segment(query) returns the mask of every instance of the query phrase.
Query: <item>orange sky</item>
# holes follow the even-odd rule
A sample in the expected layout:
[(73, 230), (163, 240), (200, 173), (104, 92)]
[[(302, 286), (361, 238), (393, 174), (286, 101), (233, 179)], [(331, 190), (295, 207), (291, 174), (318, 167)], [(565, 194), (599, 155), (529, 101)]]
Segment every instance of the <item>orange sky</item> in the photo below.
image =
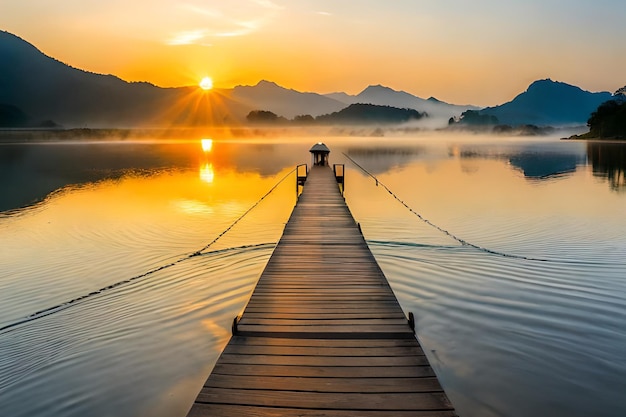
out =
[(161, 86), (196, 85), (203, 76), (213, 77), (216, 87), (228, 88), (240, 84), (255, 84), (263, 78), (286, 87), (322, 93), (341, 91), (356, 94), (370, 84), (381, 84), (426, 98), (432, 96), (457, 104), (495, 105), (510, 100), (536, 79), (547, 78), (574, 84), (591, 91), (613, 91), (626, 84), (623, 70), (626, 66), (626, 27), (621, 19), (626, 15), (626, 3), (622, 0), (599, 0), (592, 3), (584, 0), (467, 1), (459, 0), (432, 1), (398, 0), (391, 3), (374, 0), (317, 1), (295, 0), (202, 0), (177, 1), (173, 0), (111, 0), (104, 2), (87, 2), (80, 0), (3, 0), (0, 4), (0, 27), (31, 42), (45, 53), (78, 68), (100, 73), (111, 73), (129, 81), (148, 81)]

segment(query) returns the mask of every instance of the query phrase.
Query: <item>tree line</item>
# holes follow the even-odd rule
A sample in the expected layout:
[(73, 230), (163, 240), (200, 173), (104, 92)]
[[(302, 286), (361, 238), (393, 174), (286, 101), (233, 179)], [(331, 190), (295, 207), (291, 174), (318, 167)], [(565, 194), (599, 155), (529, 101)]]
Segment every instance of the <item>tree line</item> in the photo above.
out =
[(310, 115), (297, 115), (291, 120), (267, 110), (253, 110), (246, 116), (247, 122), (255, 124), (294, 124), (301, 125), (324, 124), (396, 124), (419, 120), (429, 116), (424, 112), (420, 112), (414, 109), (400, 108), (389, 106), (358, 103), (360, 104), (353, 104), (337, 112), (314, 117)]
[(590, 130), (585, 136), (591, 138), (613, 138), (626, 139), (626, 86), (617, 90), (614, 95), (616, 99), (608, 101), (600, 105), (597, 110), (593, 112), (588, 120), (587, 124)]

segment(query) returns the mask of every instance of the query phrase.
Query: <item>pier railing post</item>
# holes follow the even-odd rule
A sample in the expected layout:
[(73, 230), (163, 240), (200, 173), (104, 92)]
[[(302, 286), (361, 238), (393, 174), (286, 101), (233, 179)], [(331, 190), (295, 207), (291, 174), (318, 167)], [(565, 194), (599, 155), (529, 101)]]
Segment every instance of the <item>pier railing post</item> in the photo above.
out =
[[(296, 196), (298, 196), (300, 186), (304, 186), (304, 184), (306, 181), (308, 174), (308, 165), (306, 164), (299, 164), (296, 168)], [(302, 167), (304, 167), (304, 173), (302, 173)]]
[(333, 171), (337, 182), (340, 186), (341, 193), (343, 197), (343, 195), (345, 187), (345, 164), (333, 164)]

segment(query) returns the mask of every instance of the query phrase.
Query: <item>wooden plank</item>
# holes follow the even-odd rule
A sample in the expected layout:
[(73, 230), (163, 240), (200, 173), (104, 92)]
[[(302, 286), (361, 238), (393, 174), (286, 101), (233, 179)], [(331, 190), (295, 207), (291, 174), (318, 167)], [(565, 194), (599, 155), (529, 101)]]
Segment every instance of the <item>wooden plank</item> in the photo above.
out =
[(389, 326), (396, 325), (405, 328), (407, 323), (405, 318), (390, 317), (380, 318), (352, 318), (348, 319), (341, 315), (336, 318), (327, 318), (323, 319), (313, 318), (305, 319), (301, 318), (297, 319), (291, 318), (251, 318), (246, 314), (245, 318), (241, 320), (240, 325), (273, 326), (288, 326), (296, 328), (300, 326), (365, 326)]
[(316, 338), (355, 339), (369, 340), (376, 339), (409, 339), (414, 337), (413, 333), (402, 330), (397, 332), (388, 330), (377, 332), (370, 329), (365, 329), (368, 331), (359, 332), (355, 329), (341, 328), (332, 329), (326, 332), (310, 331), (292, 331), (285, 329), (252, 329), (248, 328), (243, 331), (239, 331), (238, 334), (251, 338), (255, 337), (262, 338), (280, 338), (309, 339)]
[(230, 339), (229, 345), (264, 346), (304, 347), (352, 348), (368, 349), (377, 348), (410, 347), (419, 347), (419, 344), (415, 338), (409, 339), (400, 339), (394, 340), (382, 339), (364, 340), (356, 339), (352, 340), (348, 339), (326, 339), (322, 338), (310, 339), (274, 338), (249, 338), (241, 336), (235, 336)]
[(439, 392), (433, 393), (347, 393), (327, 393), (269, 390), (247, 390), (216, 388), (202, 388), (196, 401), (200, 403), (233, 404), (272, 407), (280, 406), (313, 409), (382, 410), (443, 410), (452, 408), (445, 395)]
[(438, 380), (434, 377), (412, 378), (321, 378), (299, 377), (262, 377), (231, 375), (215, 375), (206, 382), (205, 387), (219, 388), (242, 389), (253, 390), (251, 389), (264, 390), (271, 389), (287, 391), (305, 391), (347, 393), (424, 392), (437, 392), (441, 390)]
[[(228, 345), (222, 353), (246, 355), (277, 355), (292, 356), (296, 355), (313, 356), (328, 356), (341, 357), (345, 356), (352, 357), (369, 357), (392, 356), (398, 357), (405, 356), (414, 356), (424, 352), (419, 348), (412, 346), (386, 347), (373, 347), (367, 348), (359, 346), (341, 347), (315, 346), (276, 346), (244, 344), (238, 344), (232, 343)], [(359, 349), (354, 349), (354, 347), (359, 347)]]
[(271, 377), (280, 376), (303, 377), (359, 378), (392, 378), (431, 377), (435, 375), (431, 367), (427, 366), (385, 367), (348, 367), (326, 366), (295, 366), (273, 365), (228, 364), (222, 364), (218, 360), (211, 375), (233, 375), (266, 376)]
[(280, 240), (268, 262), (237, 325), (237, 331), (224, 350), (191, 409), (189, 416), (292, 416), (379, 417), (410, 416), (453, 417), (455, 413), (435, 374), (408, 324), (405, 316), (383, 273), (368, 247), (338, 190), (332, 171), (327, 168), (316, 167), (312, 171)]
[(240, 333), (253, 332), (257, 332), (278, 333), (282, 332), (295, 333), (304, 333), (308, 332), (323, 333), (341, 332), (348, 333), (412, 333), (405, 323), (399, 324), (376, 324), (370, 325), (366, 324), (362, 325), (358, 324), (337, 324), (339, 325), (325, 324), (308, 326), (304, 325), (291, 325), (285, 326), (265, 324), (257, 325), (249, 324), (240, 324), (238, 329)]
[(249, 417), (454, 417), (457, 415), (451, 410), (436, 411), (430, 410), (426, 411), (420, 410), (387, 410), (383, 411), (369, 410), (336, 410), (328, 409), (322, 410), (318, 409), (312, 410), (308, 410), (299, 408), (242, 406), (233, 404), (204, 404), (196, 403), (188, 415), (188, 417), (240, 417), (244, 416)]
[(344, 356), (337, 357), (333, 356), (315, 356), (293, 355), (243, 355), (223, 353), (220, 359), (220, 364), (240, 364), (263, 365), (304, 366), (326, 366), (349, 367), (386, 367), (425, 366), (429, 365), (426, 357), (422, 355), (406, 356), (382, 356), (378, 357), (372, 356), (368, 357), (356, 356), (358, 357)]
[[(326, 319), (331, 320), (336, 319), (345, 320), (374, 319), (379, 319), (381, 313), (374, 311), (359, 311), (355, 313), (350, 313), (343, 311), (326, 312), (328, 310), (323, 310), (324, 312), (317, 312), (313, 313), (307, 312), (285, 312), (281, 313), (271, 312), (266, 312), (246, 311), (246, 317), (248, 320), (255, 319), (273, 320), (288, 319), (296, 321), (303, 320), (317, 320)], [(392, 311), (387, 318), (405, 321), (407, 320), (402, 313), (396, 313)]]

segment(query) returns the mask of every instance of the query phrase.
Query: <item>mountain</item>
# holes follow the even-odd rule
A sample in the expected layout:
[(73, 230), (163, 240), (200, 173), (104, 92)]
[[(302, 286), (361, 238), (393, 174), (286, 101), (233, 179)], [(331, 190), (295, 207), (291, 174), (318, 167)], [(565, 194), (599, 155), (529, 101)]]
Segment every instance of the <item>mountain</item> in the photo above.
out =
[[(466, 110), (477, 110), (477, 107), (452, 105), (433, 98), (426, 99), (379, 85), (371, 85), (355, 96), (337, 92), (325, 95), (288, 89), (268, 81), (261, 81), (257, 85), (204, 91), (197, 86), (174, 88), (162, 88), (146, 82), (127, 82), (115, 76), (98, 74), (74, 68), (44, 54), (28, 42), (8, 32), (0, 31), (0, 101), (3, 118), (18, 126), (51, 126), (57, 123), (66, 127), (154, 127), (240, 124), (246, 122), (246, 117), (252, 110), (266, 110), (291, 119), (299, 115), (318, 116), (337, 112), (353, 104), (368, 104), (417, 110), (429, 114), (419, 122), (445, 126), (451, 116), (457, 117)], [(570, 85), (549, 80), (539, 80), (509, 103), (481, 110), (481, 114), (494, 115), (502, 124), (534, 124), (539, 125), (584, 124), (598, 105), (612, 98), (610, 92), (591, 93)]]
[(324, 94), (324, 96), (335, 100), (345, 104), (355, 104), (354, 101), (354, 96), (352, 96), (344, 92), (336, 92), (332, 93)]
[(467, 110), (477, 110), (478, 107), (467, 105), (455, 105), (443, 102), (433, 97), (425, 99), (415, 96), (403, 91), (397, 91), (381, 85), (370, 85), (357, 95), (351, 96), (344, 93), (332, 93), (325, 96), (349, 104), (363, 103), (368, 104), (383, 105), (401, 108), (407, 108), (427, 113), (431, 119), (438, 119), (439, 123), (443, 121), (447, 122), (450, 117), (458, 116), (463, 112)]
[[(316, 116), (338, 111), (346, 107), (345, 103), (314, 93), (304, 93), (282, 87), (268, 81), (262, 81), (254, 86), (239, 86), (232, 89), (216, 89), (205, 92), (196, 86), (175, 88), (163, 88), (144, 82), (127, 82), (115, 76), (98, 74), (74, 68), (44, 54), (33, 45), (11, 33), (0, 31), (0, 103), (17, 109), (31, 120), (51, 120), (67, 127), (135, 127), (142, 126), (157, 127), (177, 125), (245, 124), (246, 116), (251, 110), (268, 110), (289, 118), (305, 114)], [(18, 125), (23, 126), (27, 123), (20, 119)], [(7, 106), (5, 114), (9, 117)]]
[(254, 86), (238, 86), (233, 89), (231, 94), (231, 98), (249, 107), (259, 110), (266, 110), (287, 118), (292, 119), (296, 116), (301, 115), (306, 115), (317, 116), (328, 113), (338, 111), (346, 107), (345, 103), (336, 100), (316, 93), (304, 93), (291, 89), (287, 89), (269, 81), (261, 81)]
[(12, 105), (2, 104), (0, 102), (0, 127), (27, 127), (30, 123), (30, 118), (23, 111), (16, 107)]
[(612, 95), (608, 92), (601, 92), (593, 93), (565, 83), (545, 79), (533, 82), (526, 91), (518, 95), (511, 101), (498, 106), (486, 108), (480, 111), (481, 114), (496, 116), (500, 124), (517, 125), (531, 124), (540, 126), (553, 125), (567, 125), (586, 124), (592, 112), (596, 110), (600, 104), (611, 99)]
[(114, 120), (125, 124), (136, 120), (140, 113), (150, 112), (153, 108), (146, 109), (146, 103), (151, 107), (157, 106), (162, 99), (161, 90), (152, 85), (144, 83), (129, 84), (114, 76), (95, 74), (73, 68), (45, 55), (32, 45), (18, 37), (7, 32), (0, 32), (0, 102), (16, 106), (35, 119), (53, 119), (63, 124), (80, 125), (86, 122), (96, 123)]
[(208, 96), (200, 96), (196, 87), (162, 88), (144, 82), (130, 83), (112, 75), (101, 75), (74, 68), (44, 54), (31, 44), (8, 32), (0, 31), (0, 103), (16, 107), (35, 120), (53, 120), (67, 127), (78, 126), (101, 127), (160, 126), (180, 124), (190, 125), (216, 123), (237, 119), (248, 110), (227, 97), (219, 100), (219, 106)]

